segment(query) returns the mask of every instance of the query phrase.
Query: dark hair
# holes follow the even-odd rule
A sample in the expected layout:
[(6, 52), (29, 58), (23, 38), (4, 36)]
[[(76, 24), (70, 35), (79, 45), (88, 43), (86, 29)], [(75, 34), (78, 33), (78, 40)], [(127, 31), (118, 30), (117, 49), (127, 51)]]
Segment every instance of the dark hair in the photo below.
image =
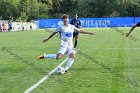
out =
[(63, 14), (62, 19), (65, 19), (70, 17), (66, 14)]

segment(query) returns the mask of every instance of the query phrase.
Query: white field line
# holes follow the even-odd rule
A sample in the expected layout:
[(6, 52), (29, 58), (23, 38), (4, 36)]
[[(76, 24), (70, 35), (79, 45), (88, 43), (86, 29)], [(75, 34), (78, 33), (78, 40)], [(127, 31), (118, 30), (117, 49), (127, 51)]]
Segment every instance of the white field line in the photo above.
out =
[(140, 50), (140, 48), (90, 48), (88, 49), (99, 50)]
[(47, 80), (49, 76), (50, 76), (56, 71), (58, 67), (62, 66), (69, 58), (66, 58), (65, 60), (61, 62), (58, 66), (51, 71), (40, 80), (32, 86), (27, 89), (24, 93), (29, 93), (36, 88), (46, 80)]

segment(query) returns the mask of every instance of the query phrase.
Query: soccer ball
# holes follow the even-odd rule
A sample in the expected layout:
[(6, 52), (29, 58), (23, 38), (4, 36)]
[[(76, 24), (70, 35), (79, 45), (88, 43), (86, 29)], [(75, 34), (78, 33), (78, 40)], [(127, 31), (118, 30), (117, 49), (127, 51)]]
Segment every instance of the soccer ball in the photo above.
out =
[(65, 69), (62, 67), (58, 67), (57, 69), (57, 73), (62, 74), (66, 73), (65, 72)]

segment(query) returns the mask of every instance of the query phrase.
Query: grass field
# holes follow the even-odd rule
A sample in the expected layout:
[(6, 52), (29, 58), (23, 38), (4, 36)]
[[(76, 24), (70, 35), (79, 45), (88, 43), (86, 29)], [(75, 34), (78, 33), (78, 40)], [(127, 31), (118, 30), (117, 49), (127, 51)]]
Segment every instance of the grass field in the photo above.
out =
[[(93, 36), (80, 34), (79, 41), (77, 48), (82, 50), (77, 55), (76, 59), (74, 63), (67, 74), (62, 75), (58, 75), (56, 72), (50, 77), (42, 84), (30, 93), (140, 93), (140, 38), (139, 40), (140, 32), (140, 28), (136, 28), (132, 35), (137, 39), (136, 43), (113, 29), (107, 28), (103, 28), (99, 29), (95, 28), (96, 29), (84, 29), (87, 31), (95, 31), (96, 35)], [(44, 30), (34, 31), (24, 31), (14, 32), (0, 33), (0, 93), (22, 93), (31, 86), (37, 82), (53, 69), (64, 60), (66, 56), (59, 60), (49, 59), (40, 60), (36, 60), (37, 56), (43, 53), (55, 53), (58, 51), (60, 42), (58, 37), (52, 38), (49, 42), (45, 43), (42, 42), (43, 39), (49, 37), (50, 33)], [(128, 32), (129, 28), (117, 28), (124, 32)]]

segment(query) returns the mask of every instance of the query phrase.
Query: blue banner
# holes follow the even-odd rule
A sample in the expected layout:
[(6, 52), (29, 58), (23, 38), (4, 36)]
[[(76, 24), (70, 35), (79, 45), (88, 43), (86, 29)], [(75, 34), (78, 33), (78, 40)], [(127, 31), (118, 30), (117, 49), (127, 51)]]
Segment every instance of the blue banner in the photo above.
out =
[[(134, 22), (138, 23), (136, 22), (140, 22), (140, 17), (135, 17), (137, 18), (131, 17), (115, 17), (117, 18), (111, 17), (113, 18), (79, 18), (79, 19), (81, 22), (83, 28), (88, 28), (103, 27), (111, 26), (116, 27), (131, 27), (134, 23)], [(63, 24), (62, 20), (60, 19), (40, 19), (35, 21), (38, 21), (39, 25), (39, 28), (55, 28)], [(70, 20), (71, 22), (71, 19)]]

